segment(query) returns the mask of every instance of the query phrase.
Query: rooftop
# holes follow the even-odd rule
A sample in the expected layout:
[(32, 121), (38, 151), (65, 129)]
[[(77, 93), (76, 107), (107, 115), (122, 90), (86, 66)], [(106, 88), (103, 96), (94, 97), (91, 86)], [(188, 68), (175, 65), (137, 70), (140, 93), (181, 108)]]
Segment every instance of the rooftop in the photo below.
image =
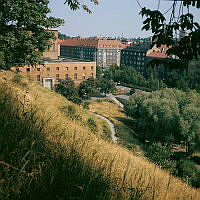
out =
[(149, 50), (150, 49), (150, 45), (148, 44), (136, 44), (126, 47), (125, 51), (126, 50)]
[(148, 57), (161, 58), (168, 58), (168, 57), (167, 53), (166, 53), (169, 48), (170, 48), (172, 47), (168, 47), (165, 45), (161, 45), (160, 47), (156, 47), (156, 46), (151, 49), (147, 54)]
[(61, 45), (64, 46), (81, 46), (97, 48), (101, 48), (114, 49), (112, 48), (122, 49), (126, 47), (126, 45), (121, 43), (121, 41), (119, 40), (104, 40), (96, 39), (80, 38), (71, 38), (64, 40)]
[(55, 60), (43, 60), (44, 62), (44, 64), (56, 64), (57, 63), (58, 64), (67, 63), (71, 63), (86, 62), (93, 62), (94, 64), (94, 61), (87, 60), (77, 59), (60, 58), (61, 59)]

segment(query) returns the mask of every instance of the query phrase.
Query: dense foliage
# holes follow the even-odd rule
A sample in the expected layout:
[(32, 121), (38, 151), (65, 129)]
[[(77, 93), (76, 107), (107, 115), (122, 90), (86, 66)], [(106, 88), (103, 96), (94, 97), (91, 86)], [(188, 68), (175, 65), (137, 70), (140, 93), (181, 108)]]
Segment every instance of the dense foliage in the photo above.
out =
[(137, 71), (134, 67), (130, 66), (120, 66), (114, 65), (104, 72), (104, 76), (103, 77), (109, 80), (112, 80), (116, 82), (119, 82), (124, 85), (130, 86), (133, 88), (139, 88), (143, 90), (150, 91), (157, 90), (161, 88), (165, 88), (167, 87), (162, 80), (160, 80), (156, 77), (151, 75), (156, 72), (151, 71), (147, 73), (150, 75), (146, 76), (146, 77), (141, 74), (142, 73), (137, 72)]
[[(196, 6), (197, 10), (200, 6), (199, 1), (187, 0), (183, 0), (179, 5), (177, 0), (173, 0), (172, 7), (165, 13), (161, 13), (159, 10), (159, 4), (157, 10), (153, 10), (142, 8), (141, 13), (142, 17), (146, 17), (143, 23), (144, 24), (143, 29), (148, 31), (152, 31), (153, 35), (152, 42), (158, 46), (165, 44), (168, 46), (173, 46), (166, 52), (170, 55), (175, 55), (182, 59), (187, 61), (195, 58), (197, 59), (200, 55), (199, 44), (200, 46), (200, 27), (199, 23), (195, 19), (193, 13), (191, 13), (189, 7), (192, 6)], [(187, 32), (188, 34), (183, 37), (179, 39), (180, 32)], [(164, 15), (171, 10), (171, 14), (168, 20)], [(179, 12), (175, 12), (178, 6)], [(189, 8), (184, 11), (183, 7)]]
[(48, 0), (15, 0), (17, 1), (9, 0), (0, 0), (0, 8), (1, 12), (0, 17), (0, 68), (7, 69), (14, 65), (22, 66), (26, 64), (29, 65), (34, 65), (40, 63), (40, 58), (42, 54), (47, 48), (51, 46), (51, 39), (54, 39), (54, 34), (48, 31), (48, 29), (55, 28), (59, 27), (63, 22), (63, 20), (53, 17), (49, 16), (50, 10), (48, 7)]
[(65, 34), (63, 34), (59, 32), (58, 35), (58, 39), (62, 39), (60, 40), (64, 39), (71, 38)]
[[(72, 103), (80, 104), (83, 102), (81, 101), (87, 99), (90, 97), (99, 97), (103, 95), (105, 95), (111, 92), (115, 89), (115, 85), (113, 82), (103, 78), (98, 79), (90, 78), (82, 82), (81, 83), (80, 85), (76, 87), (74, 81), (70, 78), (68, 78), (64, 80), (59, 80), (59, 83), (56, 88), (56, 92), (60, 93), (70, 101), (74, 102)], [(84, 102), (83, 105), (84, 106), (87, 108), (87, 104), (86, 106)]]
[(124, 109), (127, 115), (136, 119), (137, 128), (140, 132), (140, 138), (144, 140), (148, 139), (149, 141), (154, 142), (162, 142), (163, 144), (184, 143), (184, 144), (189, 155), (196, 151), (200, 151), (200, 106), (200, 96), (197, 92), (193, 91), (184, 92), (174, 89), (163, 89), (165, 90), (155, 91), (157, 92), (136, 94), (131, 97), (128, 102), (125, 106)]
[(79, 93), (81, 97), (102, 96), (100, 95), (104, 94), (105, 95), (111, 92), (115, 89), (115, 85), (113, 81), (104, 78), (100, 78), (94, 79), (95, 78), (90, 78), (85, 81), (81, 82), (80, 86), (79, 87)]
[(60, 80), (58, 86), (56, 88), (56, 92), (60, 93), (61, 94), (69, 100), (73, 102), (73, 103), (80, 104), (82, 101), (80, 97), (79, 98), (78, 88), (75, 87), (74, 81), (69, 78), (65, 79), (67, 80)]

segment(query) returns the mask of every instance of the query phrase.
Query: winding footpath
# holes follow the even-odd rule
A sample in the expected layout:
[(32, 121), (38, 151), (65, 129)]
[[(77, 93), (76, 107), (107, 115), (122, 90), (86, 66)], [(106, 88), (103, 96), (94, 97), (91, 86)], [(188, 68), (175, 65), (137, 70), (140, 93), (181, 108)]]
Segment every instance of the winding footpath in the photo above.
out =
[(111, 136), (112, 140), (114, 143), (114, 144), (118, 144), (118, 140), (116, 136), (115, 137), (116, 132), (115, 134), (115, 129), (113, 123), (109, 120), (103, 116), (99, 115), (100, 114), (92, 113), (95, 115), (100, 118), (104, 120), (109, 124), (111, 132)]
[[(100, 118), (104, 120), (109, 124), (111, 132), (111, 136), (112, 140), (114, 143), (114, 144), (118, 144), (118, 138), (114, 135), (116, 134), (114, 126), (114, 124), (109, 120), (105, 117), (101, 115), (95, 113), (91, 113), (93, 114)], [(110, 94), (106, 96), (111, 99), (118, 105), (123, 108), (123, 104), (122, 104), (116, 99), (114, 95)]]

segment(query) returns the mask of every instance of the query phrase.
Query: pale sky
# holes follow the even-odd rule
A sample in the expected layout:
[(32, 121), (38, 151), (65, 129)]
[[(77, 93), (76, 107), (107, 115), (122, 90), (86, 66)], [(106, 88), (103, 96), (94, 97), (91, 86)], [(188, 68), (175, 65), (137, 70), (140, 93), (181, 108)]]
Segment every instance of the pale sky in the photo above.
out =
[[(120, 36), (129, 37), (147, 37), (152, 34), (145, 31), (141, 31), (143, 19), (139, 14), (141, 9), (138, 4), (136, 0), (99, 0), (99, 5), (95, 6), (88, 0), (82, 1), (87, 3), (91, 9), (93, 13), (89, 14), (84, 11), (80, 10), (76, 11), (71, 11), (67, 5), (63, 5), (65, 0), (56, 1), (58, 0), (49, 0), (50, 2), (49, 6), (52, 11), (51, 15), (56, 17), (63, 18), (65, 22), (64, 26), (60, 27), (59, 30), (60, 32), (70, 36), (76, 36), (80, 35), (81, 37), (96, 36), (107, 36), (116, 37)], [(142, 7), (146, 7), (152, 9), (157, 9), (159, 0), (138, 0)], [(167, 11), (172, 5), (172, 1), (161, 0), (160, 6), (160, 10), (163, 12)], [(196, 18), (195, 17), (196, 21), (200, 22), (200, 9), (192, 8), (192, 10), (195, 14)], [(177, 2), (178, 6), (181, 3)]]

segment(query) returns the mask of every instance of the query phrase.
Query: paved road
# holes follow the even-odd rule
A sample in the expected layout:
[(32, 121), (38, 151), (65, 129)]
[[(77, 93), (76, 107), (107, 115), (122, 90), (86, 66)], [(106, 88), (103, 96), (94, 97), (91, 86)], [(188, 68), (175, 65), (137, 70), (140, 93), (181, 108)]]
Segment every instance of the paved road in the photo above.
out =
[(115, 87), (121, 89), (129, 91), (132, 89), (129, 87), (121, 86), (117, 86)]
[[(112, 94), (108, 94), (105, 96), (111, 99), (118, 105), (123, 108), (125, 106), (123, 104), (119, 102), (116, 98), (117, 97)], [(119, 96), (121, 96), (120, 94)]]

